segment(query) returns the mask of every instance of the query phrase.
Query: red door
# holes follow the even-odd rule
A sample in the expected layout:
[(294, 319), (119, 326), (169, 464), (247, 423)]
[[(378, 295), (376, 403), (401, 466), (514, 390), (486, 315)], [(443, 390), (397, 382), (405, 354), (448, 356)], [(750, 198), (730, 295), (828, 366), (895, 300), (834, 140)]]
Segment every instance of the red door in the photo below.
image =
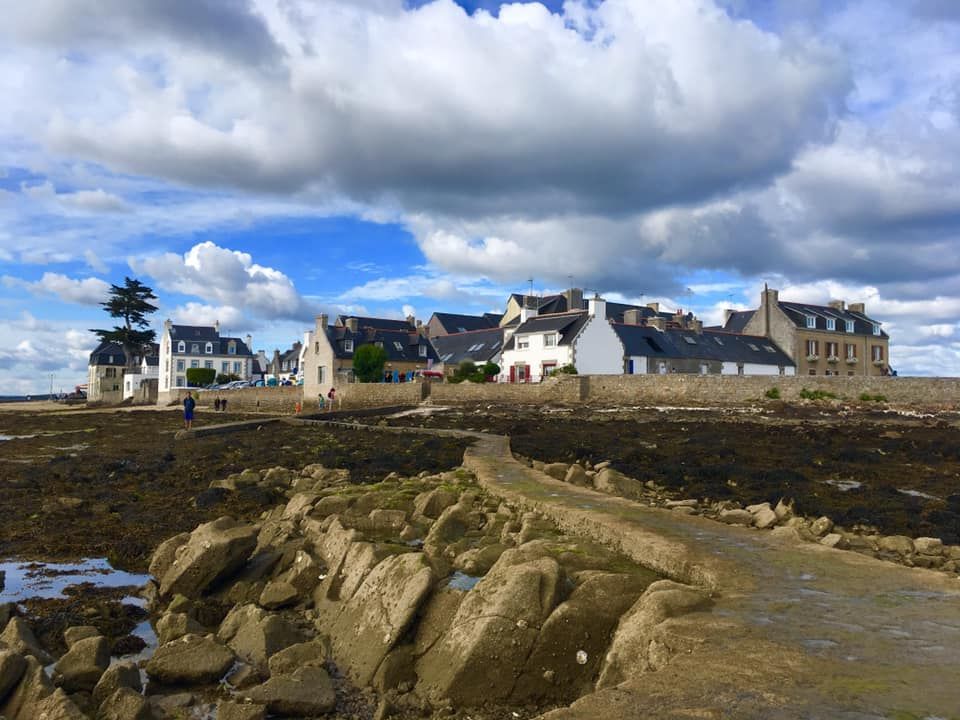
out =
[(516, 366), (511, 366), (509, 370), (509, 382), (511, 383), (515, 383), (516, 381)]

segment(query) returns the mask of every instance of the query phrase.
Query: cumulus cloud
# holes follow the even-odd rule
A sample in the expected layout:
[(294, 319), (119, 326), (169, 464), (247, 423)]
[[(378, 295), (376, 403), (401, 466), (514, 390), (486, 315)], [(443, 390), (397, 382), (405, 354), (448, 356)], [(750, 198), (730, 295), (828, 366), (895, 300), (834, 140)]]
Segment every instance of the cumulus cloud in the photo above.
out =
[(0, 319), (0, 365), (7, 379), (5, 392), (9, 394), (28, 394), (49, 391), (50, 374), (54, 381), (54, 391), (58, 393), (61, 387), (66, 391), (72, 391), (74, 386), (86, 382), (88, 356), (97, 344), (96, 338), (88, 331), (74, 327), (67, 323), (40, 320), (30, 313), (24, 312), (18, 318)]
[(110, 287), (109, 283), (97, 278), (74, 279), (62, 274), (47, 272), (37, 282), (30, 282), (11, 276), (3, 276), (2, 281), (6, 287), (21, 288), (38, 295), (54, 295), (65, 302), (74, 303), (82, 305), (97, 305), (105, 300)]
[[(171, 253), (130, 259), (130, 265), (135, 271), (150, 276), (161, 289), (199, 297), (207, 304), (193, 306), (206, 318), (214, 309), (222, 311), (240, 324), (249, 324), (254, 319), (270, 318), (308, 320), (313, 317), (313, 308), (301, 297), (290, 278), (280, 271), (254, 263), (251, 255), (221, 247), (209, 241), (199, 243), (182, 255)], [(181, 317), (185, 317), (182, 313), (191, 306), (181, 309)], [(248, 318), (246, 323), (240, 322), (241, 318)]]
[(99, 212), (127, 212), (129, 208), (122, 198), (99, 189), (93, 190), (85, 190), (62, 194), (58, 199), (63, 203), (78, 209)]

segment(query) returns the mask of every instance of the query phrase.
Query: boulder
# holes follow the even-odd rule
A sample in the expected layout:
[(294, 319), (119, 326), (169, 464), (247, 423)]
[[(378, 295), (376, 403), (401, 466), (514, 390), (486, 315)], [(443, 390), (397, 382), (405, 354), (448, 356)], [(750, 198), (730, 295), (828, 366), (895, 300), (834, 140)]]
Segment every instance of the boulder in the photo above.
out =
[(411, 688), (416, 684), (414, 645), (401, 645), (396, 647), (387, 654), (377, 670), (373, 680), (373, 687), (382, 694), (402, 687)]
[(344, 560), (341, 571), (336, 578), (338, 599), (342, 601), (349, 600), (361, 585), (370, 572), (388, 554), (384, 548), (373, 543), (365, 542), (354, 542), (350, 547)]
[[(615, 686), (639, 673), (659, 669), (663, 662), (665, 653), (662, 647), (666, 639), (663, 633), (658, 633), (658, 627), (671, 618), (707, 607), (711, 602), (708, 596), (693, 587), (669, 580), (662, 580), (652, 583), (625, 615), (621, 618), (601, 667), (599, 679), (596, 686), (598, 690)], [(659, 644), (656, 655), (650, 652)]]
[(320, 499), (313, 507), (310, 515), (314, 517), (325, 517), (329, 515), (344, 513), (349, 509), (351, 503), (350, 499), (341, 495), (330, 495)]
[(0, 648), (0, 702), (1, 704), (7, 695), (16, 685), (20, 680), (23, 675), (27, 665), (26, 660), (19, 654), (7, 649)]
[(396, 533), (400, 531), (406, 523), (406, 512), (399, 509), (388, 509), (378, 508), (370, 511), (363, 526), (371, 532), (384, 533)]
[(767, 506), (754, 513), (753, 522), (754, 526), (760, 529), (767, 529), (776, 525), (778, 521), (778, 515), (766, 504)]
[(20, 617), (12, 617), (8, 622), (5, 629), (0, 635), (0, 645), (5, 645), (8, 649), (25, 656), (33, 656), (43, 665), (50, 664), (53, 660), (49, 654), (41, 647), (27, 621)]
[(470, 519), (468, 510), (462, 502), (446, 508), (432, 525), (424, 541), (424, 547), (428, 552), (435, 553), (445, 546), (454, 542), (463, 536), (470, 526)]
[(52, 695), (54, 688), (52, 683), (38, 660), (33, 655), (21, 658), (24, 662), (18, 683), (8, 693), (6, 699), (0, 702), (0, 715), (8, 720), (34, 720), (39, 717), (41, 704), (44, 699)]
[(903, 556), (911, 555), (914, 551), (914, 544), (910, 537), (904, 536), (886, 536), (880, 538), (878, 542), (879, 549), (886, 552), (893, 553)]
[(294, 473), (290, 470), (286, 468), (278, 466), (269, 469), (263, 473), (263, 477), (259, 484), (266, 487), (288, 488), (294, 480)]
[(164, 645), (188, 634), (202, 634), (205, 630), (198, 622), (185, 613), (167, 611), (156, 623), (157, 636), (159, 645)]
[(93, 703), (98, 706), (116, 691), (122, 688), (127, 688), (140, 694), (142, 686), (139, 668), (133, 661), (121, 661), (108, 667), (94, 688), (92, 694)]
[(828, 533), (819, 539), (819, 544), (829, 547), (839, 549), (845, 549), (848, 547), (848, 543), (845, 537), (839, 533)]
[(54, 681), (69, 693), (85, 691), (92, 691), (109, 664), (110, 658), (110, 646), (106, 638), (100, 635), (77, 640), (55, 665), (54, 672)]
[(729, 510), (722, 510), (719, 514), (718, 519), (726, 524), (737, 525), (750, 526), (754, 523), (754, 518), (753, 514), (746, 510), (734, 509)]
[(794, 501), (781, 498), (774, 509), (779, 524), (785, 522), (794, 516)]
[(441, 636), (417, 662), (417, 693), (434, 701), (446, 699), (458, 704), (475, 705), (505, 700), (509, 695), (536, 641), (540, 628), (556, 605), (562, 572), (556, 561), (549, 557), (516, 563), (524, 554), (518, 549), (506, 551), (488, 574), (465, 596), (454, 617)]
[(465, 551), (455, 558), (453, 564), (454, 568), (466, 574), (473, 576), (484, 576), (497, 561), (502, 553), (507, 549), (503, 544), (494, 543), (481, 547)]
[(523, 514), (521, 526), (517, 542), (521, 545), (540, 538), (547, 534), (553, 533), (555, 529), (553, 523), (536, 513), (530, 512)]
[[(22, 720), (69, 720), (88, 720), (87, 717), (63, 690), (58, 688), (51, 694), (45, 697), (35, 705), (30, 714), (21, 716)], [(21, 720), (15, 717), (11, 720)]]
[(146, 672), (153, 679), (162, 684), (172, 685), (183, 684), (187, 685), (214, 682), (220, 679), (234, 662), (234, 654), (230, 649), (210, 638), (197, 635), (187, 635), (182, 638), (159, 647), (146, 665)]
[(96, 716), (97, 720), (152, 720), (153, 716), (150, 705), (146, 699), (138, 691), (125, 687), (121, 687), (113, 692), (100, 706)]
[(269, 657), (285, 648), (303, 641), (303, 636), (296, 628), (281, 616), (267, 612), (253, 604), (235, 607), (223, 621), (217, 633), (217, 639), (228, 646), (240, 657), (258, 666), (266, 666)]
[(746, 506), (746, 510), (751, 513), (755, 515), (760, 512), (764, 510), (771, 510), (771, 506), (769, 502), (764, 502)]
[(291, 674), (298, 668), (304, 666), (321, 666), (327, 661), (327, 652), (325, 646), (320, 641), (311, 641), (292, 645), (276, 653), (269, 658), (268, 663), (270, 676), (285, 675)]
[(563, 481), (568, 473), (570, 467), (566, 463), (558, 462), (550, 463), (544, 465), (542, 469), (544, 473), (557, 480)]
[(643, 496), (643, 483), (628, 477), (611, 467), (607, 467), (600, 471), (592, 478), (595, 489), (605, 493), (635, 499)]
[(833, 521), (828, 517), (822, 516), (809, 524), (809, 531), (816, 537), (821, 537), (831, 532), (834, 526)]
[(282, 514), (282, 519), (291, 520), (298, 520), (311, 512), (315, 504), (319, 499), (319, 495), (313, 492), (298, 492), (289, 501), (285, 507)]
[(568, 599), (557, 606), (543, 625), (521, 674), (514, 686), (510, 697), (511, 703), (548, 700), (570, 702), (591, 690), (612, 633), (621, 617), (634, 603), (643, 591), (648, 581), (644, 577), (602, 572), (590, 572), (582, 583), (575, 588)]
[(196, 597), (218, 580), (228, 577), (244, 564), (256, 546), (258, 530), (257, 526), (238, 522), (228, 517), (222, 517), (211, 522), (200, 525), (190, 535), (190, 539), (176, 550), (176, 559), (160, 579), (160, 593), (164, 596), (178, 593), (191, 597)]
[(587, 487), (591, 487), (593, 483), (591, 477), (588, 476), (584, 468), (577, 464), (575, 464), (570, 466), (570, 467), (563, 479), (566, 482), (578, 486)]
[(265, 705), (269, 712), (285, 716), (310, 717), (325, 714), (335, 707), (335, 695), (332, 683), (326, 671), (322, 667), (306, 666), (296, 670), (293, 674), (269, 678), (267, 682), (246, 692), (246, 696), (254, 702)]
[(156, 578), (161, 578), (169, 570), (176, 558), (176, 551), (190, 540), (190, 533), (183, 532), (173, 536), (164, 541), (155, 549), (148, 567), (149, 574)]
[(299, 592), (291, 583), (284, 581), (270, 581), (264, 588), (260, 595), (258, 602), (260, 606), (269, 610), (273, 610), (295, 604), (299, 598)]
[(217, 716), (217, 720), (264, 720), (266, 717), (266, 706), (258, 703), (241, 703), (230, 701), (223, 701), (218, 704)]
[(598, 473), (605, 469), (609, 468), (611, 465), (611, 461), (604, 461), (594, 464), (593, 469)]
[(387, 654), (405, 633), (434, 583), (433, 572), (423, 553), (406, 553), (389, 557), (378, 563), (343, 607), (328, 629), (334, 655), (339, 665), (357, 685), (364, 686), (370, 683), (377, 668)]
[(82, 639), (99, 636), (101, 633), (98, 628), (91, 626), (74, 626), (66, 629), (63, 634), (65, 643), (68, 649), (72, 647), (76, 642)]
[(920, 537), (913, 540), (913, 543), (915, 551), (924, 555), (939, 556), (943, 555), (944, 551), (943, 543), (941, 539), (932, 537)]
[(328, 569), (328, 573), (335, 574), (339, 572), (347, 552), (357, 535), (356, 530), (344, 528), (338, 517), (334, 517), (316, 548)]

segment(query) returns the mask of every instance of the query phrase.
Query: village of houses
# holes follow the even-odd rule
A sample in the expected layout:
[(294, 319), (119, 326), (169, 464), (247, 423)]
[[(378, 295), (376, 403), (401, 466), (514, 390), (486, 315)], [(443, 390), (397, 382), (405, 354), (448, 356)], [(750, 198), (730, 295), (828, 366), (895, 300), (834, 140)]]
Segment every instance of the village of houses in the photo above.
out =
[(511, 294), (503, 314), (466, 315), (434, 311), (429, 321), (318, 314), (313, 327), (284, 350), (254, 350), (253, 338), (221, 336), (219, 324), (208, 326), (179, 325), (165, 320), (157, 343), (136, 359), (137, 372), (127, 372), (123, 349), (115, 343), (103, 343), (90, 354), (87, 402), (163, 403), (188, 386), (187, 368), (207, 368), (239, 379), (232, 386), (301, 385), (304, 398), (316, 398), (354, 381), (353, 358), (358, 348), (369, 343), (384, 348), (386, 359), (382, 382), (449, 381), (463, 362), (497, 365), (500, 373), (486, 378), (489, 383), (540, 383), (558, 371), (590, 375), (644, 374), (880, 376), (889, 374), (889, 338), (878, 320), (870, 318), (864, 305), (836, 300), (825, 306), (781, 301), (777, 290), (764, 288), (756, 310), (726, 312), (723, 326), (706, 327), (691, 313), (662, 311), (658, 304), (634, 305), (608, 302), (598, 295), (586, 298), (582, 290), (574, 287), (560, 294), (544, 296)]

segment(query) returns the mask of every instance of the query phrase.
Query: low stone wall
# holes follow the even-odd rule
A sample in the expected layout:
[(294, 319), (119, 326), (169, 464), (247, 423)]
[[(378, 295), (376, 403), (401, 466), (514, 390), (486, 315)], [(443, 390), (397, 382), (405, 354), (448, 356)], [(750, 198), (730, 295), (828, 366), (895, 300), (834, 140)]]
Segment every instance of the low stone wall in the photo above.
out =
[(578, 403), (584, 399), (583, 389), (586, 385), (586, 377), (564, 377), (549, 379), (541, 383), (510, 384), (506, 383), (488, 383), (480, 384), (465, 382), (456, 384), (442, 383), (431, 384), (429, 395), (433, 401), (442, 404), (484, 402), (518, 404), (561, 403)]
[(947, 407), (960, 406), (960, 378), (870, 377), (799, 376), (795, 377), (763, 376), (639, 375), (611, 376), (586, 377), (585, 400), (601, 404), (642, 404), (647, 403), (670, 404), (686, 403), (699, 404), (740, 404), (764, 399), (766, 392), (774, 388), (779, 389), (781, 400), (798, 400), (802, 390), (831, 392), (842, 400), (857, 401), (861, 394), (882, 395), (891, 403)]
[[(344, 385), (337, 389), (337, 401), (334, 410), (387, 406), (416, 405), (430, 395), (431, 383), (415, 383), (356, 383)], [(317, 408), (318, 398), (306, 398), (304, 410), (312, 410)]]
[(257, 387), (232, 390), (216, 391), (204, 391), (195, 393), (199, 407), (205, 410), (212, 410), (216, 397), (227, 401), (227, 407), (228, 411), (264, 412), (274, 414), (294, 414), (297, 403), (301, 402), (301, 388), (296, 386), (280, 386), (276, 387)]

